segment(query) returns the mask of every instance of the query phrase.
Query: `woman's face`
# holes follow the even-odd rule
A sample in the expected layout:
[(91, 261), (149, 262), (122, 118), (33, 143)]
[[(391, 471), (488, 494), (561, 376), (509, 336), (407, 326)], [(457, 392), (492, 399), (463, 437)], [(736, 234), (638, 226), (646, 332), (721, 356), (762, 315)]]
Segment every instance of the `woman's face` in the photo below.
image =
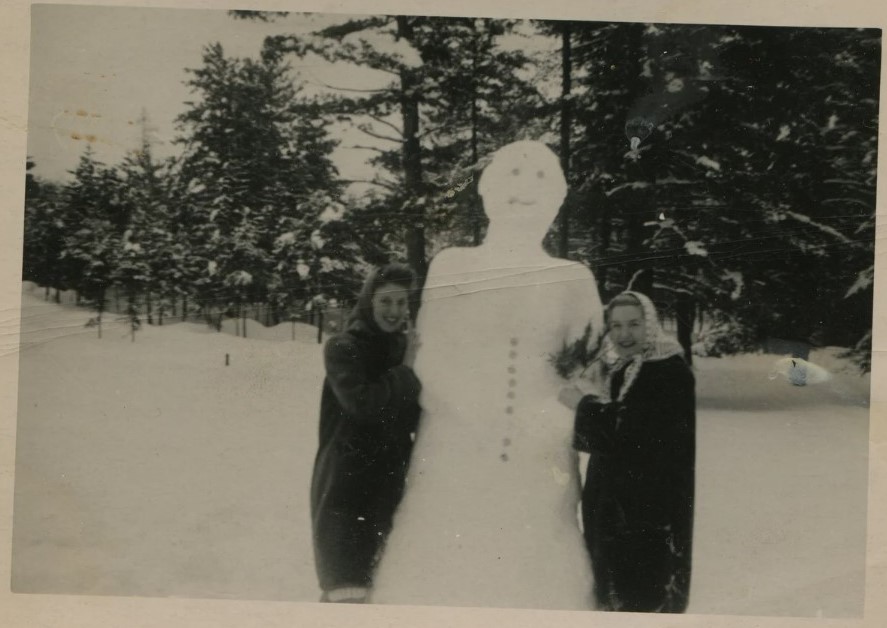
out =
[(609, 331), (610, 338), (618, 354), (622, 357), (630, 357), (642, 350), (646, 339), (646, 327), (643, 310), (640, 306), (626, 305), (618, 305), (610, 312)]
[(378, 287), (373, 296), (372, 300), (373, 318), (382, 331), (389, 333), (399, 331), (407, 320), (409, 312), (408, 291), (405, 287), (392, 283), (385, 283)]

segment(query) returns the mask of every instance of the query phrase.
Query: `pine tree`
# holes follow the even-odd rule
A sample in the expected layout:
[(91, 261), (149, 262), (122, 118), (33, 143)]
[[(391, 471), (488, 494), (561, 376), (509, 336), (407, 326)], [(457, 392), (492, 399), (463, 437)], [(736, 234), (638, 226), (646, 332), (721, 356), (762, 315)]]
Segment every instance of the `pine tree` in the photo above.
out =
[[(712, 197), (711, 210), (684, 214), (685, 236), (691, 242), (703, 246), (709, 260), (703, 267), (713, 283), (712, 269), (731, 278), (722, 285), (720, 309), (733, 309), (753, 330), (752, 338), (774, 337), (817, 343), (852, 344), (870, 328), (871, 303), (844, 301), (848, 287), (871, 265), (873, 238), (861, 236), (874, 213), (874, 160), (877, 60), (872, 32), (846, 29), (785, 29), (738, 27), (723, 31), (717, 43), (718, 80), (710, 81), (709, 95), (683, 128), (674, 127), (690, 148), (681, 152), (684, 167), (675, 177), (687, 179), (693, 169), (705, 172), (705, 185), (694, 185), (698, 195)], [(715, 118), (731, 121), (727, 126), (701, 122)], [(847, 93), (860, 96), (848, 102)], [(723, 296), (731, 294), (729, 305)]]
[[(641, 265), (655, 266), (655, 284), (646, 284), (684, 325), (678, 328), (686, 345), (696, 302), (723, 324), (725, 344), (732, 350), (751, 347), (768, 337), (847, 343), (846, 334), (865, 335), (870, 304), (845, 302), (844, 295), (867, 285), (873, 240), (864, 236), (873, 215), (877, 57), (877, 37), (870, 31), (842, 29), (789, 29), (676, 25), (607, 25), (579, 30), (574, 53), (589, 77), (576, 114), (588, 133), (578, 137), (573, 160), (587, 174), (586, 197), (592, 212), (599, 212), (584, 246), (603, 252), (596, 257), (606, 283), (623, 289)], [(636, 151), (624, 151), (631, 135), (642, 140)]]
[(354, 93), (329, 99), (326, 109), (344, 119), (351, 119), (358, 128), (376, 140), (390, 141), (391, 150), (373, 148), (378, 154), (372, 162), (394, 174), (397, 185), (376, 181), (391, 190), (390, 203), (400, 211), (392, 215), (391, 228), (404, 233), (408, 260), (420, 276), (424, 276), (427, 266), (425, 234), (425, 179), (420, 138), (420, 103), (422, 99), (422, 59), (415, 45), (424, 18), (401, 16), (374, 16), (350, 20), (321, 30), (308, 37), (286, 36), (269, 37), (265, 43), (265, 57), (277, 59), (290, 52), (302, 57), (314, 53), (330, 61), (349, 63), (389, 75), (392, 81), (388, 86), (354, 97)]
[(500, 38), (511, 33), (518, 23), (511, 20), (401, 16), (370, 16), (345, 21), (307, 36), (278, 36), (265, 41), (268, 54), (318, 55), (329, 61), (349, 63), (392, 79), (376, 89), (363, 91), (343, 86), (329, 86), (335, 93), (326, 104), (328, 110), (351, 122), (371, 139), (370, 149), (376, 154), (369, 162), (387, 174), (373, 180), (383, 192), (388, 206), (387, 216), (378, 215), (364, 224), (374, 225), (381, 220), (388, 230), (399, 235), (408, 261), (422, 278), (430, 255), (445, 245), (480, 242), (484, 225), (475, 184), (482, 155), (545, 125), (535, 123), (541, 98), (532, 83), (518, 74), (529, 62), (524, 52), (499, 47)]
[(84, 299), (96, 309), (98, 315), (94, 320), (101, 338), (102, 313), (106, 310), (106, 294), (111, 284), (115, 263), (115, 253), (119, 245), (119, 226), (125, 223), (118, 193), (121, 186), (116, 171), (97, 162), (89, 145), (72, 173), (74, 180), (66, 188), (64, 202), (64, 249), (60, 256), (65, 284), (75, 289), (79, 299)]
[(35, 161), (28, 159), (26, 166), (25, 208), (23, 242), (23, 280), (32, 281), (44, 287), (47, 300), (53, 287), (56, 291), (55, 297), (58, 301), (60, 290), (66, 287), (60, 274), (61, 268), (60, 257), (64, 246), (63, 197), (63, 188), (59, 184), (43, 180), (33, 175), (31, 171), (35, 166)]
[(113, 280), (122, 287), (127, 301), (127, 315), (134, 330), (140, 325), (139, 301), (144, 300), (146, 320), (150, 324), (154, 323), (154, 309), (156, 297), (158, 320), (161, 325), (168, 300), (176, 294), (181, 278), (180, 257), (175, 254), (175, 241), (172, 231), (168, 185), (168, 175), (163, 166), (154, 160), (148, 125), (147, 114), (141, 116), (142, 136), (139, 148), (126, 156), (119, 169), (121, 180), (120, 198), (123, 210), (120, 246)]
[(544, 105), (544, 97), (529, 76), (535, 60), (520, 48), (503, 46), (503, 38), (530, 38), (518, 28), (527, 25), (514, 20), (497, 20), (486, 18), (438, 18), (423, 24), (418, 42), (424, 63), (423, 98), (423, 130), (420, 134), (429, 193), (427, 224), (432, 235), (429, 241), (430, 253), (450, 245), (481, 244), (487, 220), (476, 188), (485, 157), (503, 145), (522, 138), (534, 138), (545, 134), (546, 126), (539, 114)]
[(279, 276), (294, 277), (293, 255), (279, 256), (279, 238), (290, 233), (292, 241), (307, 251), (322, 208), (315, 201), (319, 192), (333, 203), (340, 193), (330, 153), (336, 144), (328, 137), (324, 120), (311, 103), (299, 96), (299, 88), (290, 78), (288, 68), (278, 56), (266, 55), (259, 61), (226, 57), (220, 44), (206, 47), (202, 68), (193, 69), (188, 84), (200, 98), (188, 104), (188, 110), (180, 116), (180, 143), (186, 148), (179, 173), (185, 193), (183, 204), (192, 249), (192, 264), (202, 269), (195, 282), (202, 307), (241, 310), (246, 303), (268, 301), (281, 305), (280, 287), (295, 288)]

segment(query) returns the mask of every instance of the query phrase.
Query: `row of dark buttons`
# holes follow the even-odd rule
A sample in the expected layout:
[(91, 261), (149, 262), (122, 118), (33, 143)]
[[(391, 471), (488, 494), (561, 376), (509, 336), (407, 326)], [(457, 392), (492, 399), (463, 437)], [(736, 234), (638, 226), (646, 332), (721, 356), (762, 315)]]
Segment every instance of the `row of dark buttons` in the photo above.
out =
[[(506, 369), (511, 376), (508, 381), (508, 385), (510, 389), (506, 394), (507, 399), (512, 400), (516, 399), (516, 394), (515, 389), (517, 385), (517, 381), (514, 376), (518, 371), (512, 362)], [(518, 338), (513, 336), (510, 340), (510, 344), (512, 348), (509, 352), (509, 357), (512, 361), (517, 358), (518, 354), (514, 347), (518, 346)], [(514, 409), (512, 405), (505, 406), (505, 413), (509, 415), (513, 415)], [(502, 452), (499, 458), (504, 462), (508, 461), (508, 453)], [(506, 437), (503, 440), (503, 447), (508, 447), (511, 443), (510, 438)]]

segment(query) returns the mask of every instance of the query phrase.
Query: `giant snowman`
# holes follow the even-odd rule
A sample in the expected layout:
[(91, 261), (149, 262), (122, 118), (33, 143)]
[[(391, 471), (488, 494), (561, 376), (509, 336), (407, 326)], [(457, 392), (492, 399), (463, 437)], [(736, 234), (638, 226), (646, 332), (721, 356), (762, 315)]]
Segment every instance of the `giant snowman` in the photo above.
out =
[(485, 170), (478, 185), (490, 223), (485, 243), (475, 248), (450, 248), (437, 255), (430, 266), (417, 326), (421, 344), (414, 369), (423, 383), (422, 415), (404, 496), (376, 575), (373, 599), (375, 603), (568, 609), (590, 609), (591, 570), (576, 518), (580, 487), (577, 458), (571, 447), (573, 413), (556, 401), (561, 385), (550, 358), (570, 341), (580, 338), (589, 322), (599, 332), (602, 307), (593, 276), (585, 266), (549, 256), (540, 245), (566, 194), (566, 184), (556, 156), (542, 143), (523, 141), (501, 147)]

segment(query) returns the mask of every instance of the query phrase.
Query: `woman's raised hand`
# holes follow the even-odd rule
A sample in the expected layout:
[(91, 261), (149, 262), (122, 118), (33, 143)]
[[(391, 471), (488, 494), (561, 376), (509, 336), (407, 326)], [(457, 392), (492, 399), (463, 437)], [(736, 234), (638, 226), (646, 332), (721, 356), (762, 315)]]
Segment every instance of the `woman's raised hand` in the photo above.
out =
[(575, 385), (570, 385), (562, 388), (559, 394), (558, 399), (563, 405), (572, 410), (577, 408), (579, 403), (586, 394), (579, 388)]

